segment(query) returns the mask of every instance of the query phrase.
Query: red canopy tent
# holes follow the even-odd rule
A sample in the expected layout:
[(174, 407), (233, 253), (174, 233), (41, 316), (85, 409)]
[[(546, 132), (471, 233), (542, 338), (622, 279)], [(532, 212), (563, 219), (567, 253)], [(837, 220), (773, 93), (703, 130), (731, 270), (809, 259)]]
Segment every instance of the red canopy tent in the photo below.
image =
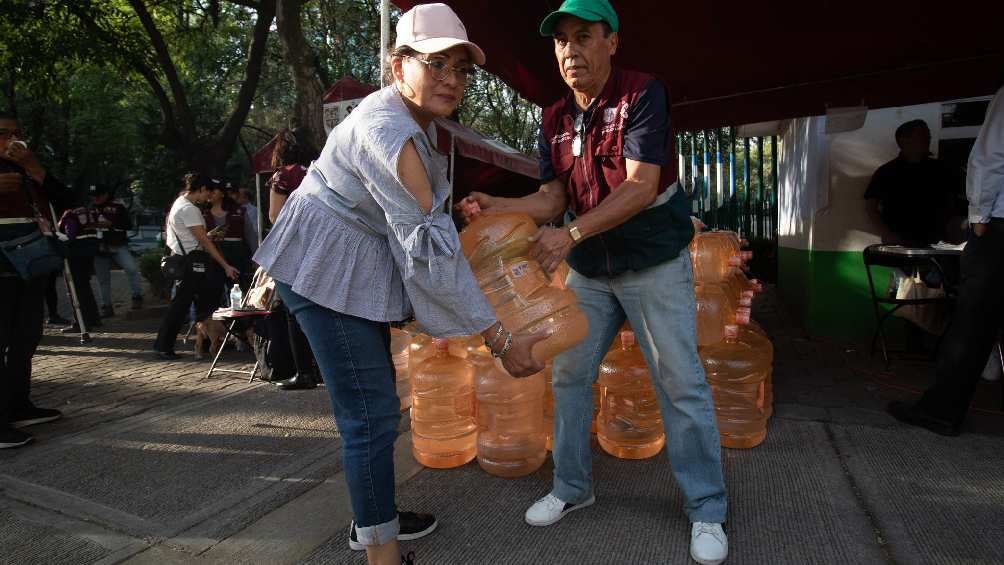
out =
[[(1004, 81), (1004, 45), (1001, 41), (1000, 22), (1004, 20), (1004, 3), (999, 0), (964, 0), (947, 4), (939, 2), (881, 2), (858, 0), (811, 2), (788, 0), (766, 0), (759, 2), (679, 2), (612, 0), (620, 19), (620, 44), (614, 63), (656, 74), (669, 85), (675, 129), (686, 130), (824, 114), (828, 107), (849, 106), (887, 107), (990, 94)], [(550, 39), (540, 37), (537, 28), (543, 17), (561, 4), (560, 0), (517, 0), (489, 3), (478, 0), (443, 0), (459, 14), (471, 38), (487, 52), (487, 68), (533, 102), (545, 106), (564, 93)], [(423, 2), (413, 0), (392, 0), (402, 10)]]
[(277, 136), (273, 136), (268, 142), (252, 154), (251, 161), (252, 173), (256, 175), (263, 174), (271, 174), (275, 171), (271, 165), (272, 157), (277, 140)]
[[(539, 185), (539, 175), (536, 161), (503, 144), (457, 122), (441, 119), (436, 121), (436, 134), (438, 149), (451, 157), (450, 162), (455, 199), (462, 198), (475, 188), (503, 196), (521, 196), (535, 191)], [(360, 98), (376, 90), (373, 86), (361, 83), (347, 76), (336, 81), (324, 96), (324, 102), (329, 103)], [(260, 175), (272, 173), (271, 159), (276, 142), (276, 136), (251, 156), (252, 167), (258, 186), (258, 207), (261, 215), (265, 212), (261, 204)]]
[(513, 149), (472, 129), (450, 120), (440, 119), (436, 121), (438, 150), (451, 156), (451, 167), (454, 199), (461, 199), (474, 189), (502, 196), (520, 196), (532, 193), (539, 188), (539, 172), (537, 162)]
[(340, 78), (328, 89), (323, 98), (323, 103), (329, 103), (338, 102), (344, 100), (350, 100), (364, 97), (377, 89), (376, 87), (362, 83), (349, 75), (345, 75)]

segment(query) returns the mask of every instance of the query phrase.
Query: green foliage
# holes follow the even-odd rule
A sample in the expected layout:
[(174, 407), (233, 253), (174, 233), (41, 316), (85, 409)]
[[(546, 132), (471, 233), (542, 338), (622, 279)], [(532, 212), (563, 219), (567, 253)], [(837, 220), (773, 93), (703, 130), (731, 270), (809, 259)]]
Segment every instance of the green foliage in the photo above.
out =
[(171, 284), (163, 277), (160, 266), (161, 260), (165, 253), (163, 249), (149, 251), (138, 258), (138, 267), (141, 274), (150, 284), (151, 292), (156, 296), (165, 296)]
[(516, 91), (509, 87), (497, 77), (486, 72), (479, 72), (476, 79), (466, 88), (464, 100), (459, 111), (461, 123), (487, 134), (526, 154), (534, 154), (537, 150), (537, 138), (541, 117), (541, 109), (521, 97)]
[[(70, 3), (47, 0), (0, 0), (0, 110), (14, 110), (30, 144), (54, 175), (81, 189), (92, 183), (111, 184), (126, 201), (149, 208), (164, 208), (175, 197), (181, 175), (189, 169), (200, 148), (220, 129), (234, 109), (244, 76), (257, 12), (248, 6), (273, 0), (143, 0), (76, 0)], [(379, 85), (379, 0), (303, 1), (301, 17), (304, 33), (316, 53), (324, 85), (348, 74), (366, 83)], [(252, 185), (249, 156), (289, 122), (295, 97), (290, 71), (282, 56), (280, 42), (273, 31), (269, 39), (261, 78), (238, 144), (224, 161), (226, 180)], [(461, 121), (523, 152), (534, 153), (540, 111), (494, 77), (483, 72), (468, 88), (459, 115)], [(136, 5), (148, 12), (163, 41), (192, 117), (190, 134), (179, 122), (182, 112), (150, 35), (136, 11)], [(392, 8), (392, 30), (399, 13)]]

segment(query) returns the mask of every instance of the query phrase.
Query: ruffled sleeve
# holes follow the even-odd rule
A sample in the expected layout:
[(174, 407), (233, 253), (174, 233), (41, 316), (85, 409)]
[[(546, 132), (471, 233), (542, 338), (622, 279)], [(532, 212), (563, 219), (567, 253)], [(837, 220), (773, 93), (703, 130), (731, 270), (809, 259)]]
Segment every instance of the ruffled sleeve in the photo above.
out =
[[(496, 321), (496, 317), (484, 297), (460, 249), (459, 236), (450, 216), (440, 211), (448, 195), (444, 165), (435, 158), (427, 136), (416, 127), (411, 131), (403, 131), (393, 128), (375, 127), (367, 131), (356, 158), (359, 173), (367, 188), (384, 212), (388, 226), (388, 240), (420, 327), (434, 336), (449, 337), (478, 334)], [(433, 211), (426, 214), (398, 177), (398, 160), (405, 144), (409, 139), (413, 141), (433, 185)]]

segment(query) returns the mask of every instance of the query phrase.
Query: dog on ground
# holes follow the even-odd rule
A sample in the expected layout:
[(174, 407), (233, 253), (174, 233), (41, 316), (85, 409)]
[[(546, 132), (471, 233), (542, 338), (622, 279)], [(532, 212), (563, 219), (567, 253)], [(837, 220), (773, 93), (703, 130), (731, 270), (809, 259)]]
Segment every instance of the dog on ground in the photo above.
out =
[(215, 356), (223, 346), (226, 340), (227, 334), (227, 329), (223, 322), (209, 318), (195, 323), (195, 360), (202, 360), (206, 358), (204, 353), (206, 342), (208, 339), (210, 357)]

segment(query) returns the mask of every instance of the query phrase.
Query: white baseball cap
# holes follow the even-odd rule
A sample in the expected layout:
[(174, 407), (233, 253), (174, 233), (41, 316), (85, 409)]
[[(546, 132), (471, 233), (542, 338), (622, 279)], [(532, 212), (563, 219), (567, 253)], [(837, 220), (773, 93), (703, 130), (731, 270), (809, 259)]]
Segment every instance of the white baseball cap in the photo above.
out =
[(396, 27), (397, 33), (395, 47), (409, 47), (418, 52), (426, 54), (441, 52), (458, 45), (465, 45), (476, 65), (484, 65), (486, 58), (480, 47), (469, 41), (465, 27), (456, 14), (450, 7), (443, 3), (418, 4), (401, 16)]

